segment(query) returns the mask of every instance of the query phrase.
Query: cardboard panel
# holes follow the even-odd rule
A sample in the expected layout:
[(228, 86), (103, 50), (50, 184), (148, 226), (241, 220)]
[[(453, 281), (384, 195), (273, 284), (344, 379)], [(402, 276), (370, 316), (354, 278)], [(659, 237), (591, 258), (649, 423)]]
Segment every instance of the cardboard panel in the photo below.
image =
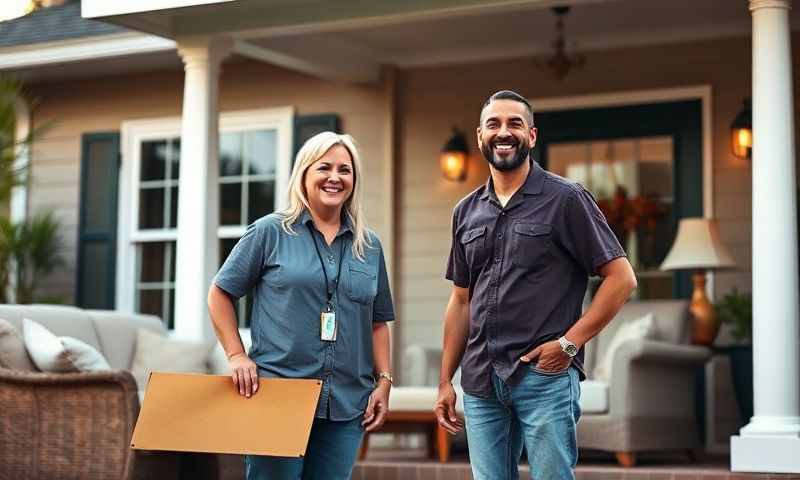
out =
[(259, 391), (249, 399), (234, 390), (230, 376), (164, 373), (153, 372), (150, 377), (142, 407), (134, 431), (130, 446), (134, 449), (264, 455), (298, 457), (305, 453), (321, 387), (321, 380), (287, 379), (259, 379)]

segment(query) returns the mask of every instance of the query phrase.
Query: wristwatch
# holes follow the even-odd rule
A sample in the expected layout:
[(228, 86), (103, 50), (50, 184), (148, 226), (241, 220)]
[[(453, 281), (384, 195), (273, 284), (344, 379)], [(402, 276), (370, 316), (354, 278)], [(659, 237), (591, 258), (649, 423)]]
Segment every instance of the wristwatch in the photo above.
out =
[(570, 357), (574, 357), (578, 354), (578, 349), (576, 345), (568, 340), (565, 336), (558, 337), (558, 341), (561, 347), (562, 351)]
[(376, 382), (378, 381), (382, 378), (384, 378), (388, 380), (390, 384), (393, 384), (393, 378), (392, 373), (384, 371), (380, 371), (382, 372), (378, 372), (375, 374), (375, 378)]

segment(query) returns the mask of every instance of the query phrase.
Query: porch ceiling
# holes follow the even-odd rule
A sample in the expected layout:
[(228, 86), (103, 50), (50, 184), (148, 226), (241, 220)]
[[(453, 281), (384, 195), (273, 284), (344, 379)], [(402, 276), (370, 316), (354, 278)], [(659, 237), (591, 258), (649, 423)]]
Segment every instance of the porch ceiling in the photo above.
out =
[[(377, 79), (380, 65), (415, 66), (535, 55), (552, 51), (555, 19), (549, 7), (570, 4), (573, 8), (565, 22), (569, 47), (583, 51), (617, 47), (670, 43), (728, 36), (749, 35), (751, 22), (747, 0), (571, 0), (419, 0), (395, 1), (325, 0), (148, 0), (134, 6), (112, 7), (104, 0), (83, 0), (83, 15), (172, 39), (196, 35), (228, 35), (236, 40), (236, 53), (319, 76), (348, 81), (373, 81)], [(792, 25), (800, 27), (800, 12), (792, 12)]]

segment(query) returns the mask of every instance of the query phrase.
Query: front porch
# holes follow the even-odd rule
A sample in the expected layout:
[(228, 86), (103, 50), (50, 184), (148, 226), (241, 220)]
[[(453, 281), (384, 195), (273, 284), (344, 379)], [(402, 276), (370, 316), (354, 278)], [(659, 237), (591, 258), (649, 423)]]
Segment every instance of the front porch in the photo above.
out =
[[(614, 479), (637, 480), (732, 480), (768, 479), (795, 480), (800, 479), (800, 475), (786, 474), (731, 473), (729, 457), (725, 456), (710, 456), (690, 461), (688, 455), (675, 454), (665, 455), (654, 454), (643, 456), (639, 466), (632, 468), (620, 467), (611, 456), (597, 454), (590, 452), (582, 452), (581, 459), (576, 470), (576, 480), (609, 480)], [(353, 480), (472, 480), (472, 476), (466, 453), (456, 453), (449, 462), (444, 464), (427, 459), (425, 450), (405, 449), (375, 449), (370, 451), (367, 459), (358, 463), (353, 474)], [(528, 479), (529, 470), (524, 460), (520, 465), (520, 479)]]

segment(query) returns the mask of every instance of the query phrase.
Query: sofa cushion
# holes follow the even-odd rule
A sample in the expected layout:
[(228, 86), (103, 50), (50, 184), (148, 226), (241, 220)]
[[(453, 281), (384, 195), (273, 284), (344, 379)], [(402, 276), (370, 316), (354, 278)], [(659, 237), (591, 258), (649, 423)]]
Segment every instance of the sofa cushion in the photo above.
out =
[[(406, 412), (414, 411), (431, 412), (438, 396), (438, 387), (397, 386), (391, 389), (389, 400), (389, 410), (399, 412), (401, 411)], [(463, 413), (464, 409), (463, 404), (463, 392), (460, 386), (454, 386), (457, 395), (456, 408), (457, 412)]]
[(0, 318), (7, 319), (18, 331), (23, 332), (23, 318), (27, 318), (38, 323), (57, 336), (69, 336), (85, 343), (102, 352), (98, 337), (91, 320), (84, 310), (69, 306), (55, 305), (0, 305)]
[(102, 352), (113, 369), (131, 370), (136, 346), (137, 332), (140, 327), (157, 333), (162, 336), (167, 334), (167, 330), (161, 320), (157, 316), (102, 310), (85, 310), (93, 323), (98, 336)]
[(23, 321), (23, 336), (27, 350), (39, 370), (49, 372), (93, 371), (110, 369), (108, 363), (96, 349), (82, 341), (66, 336), (58, 337), (43, 326), (25, 317)]
[(36, 367), (32, 361), (25, 347), (24, 341), (19, 331), (8, 321), (0, 319), (0, 367), (16, 370), (29, 371), (36, 371)]
[(600, 414), (608, 412), (609, 406), (609, 388), (607, 383), (595, 380), (587, 380), (581, 383), (581, 393), (579, 402), (582, 414)]
[(194, 373), (207, 373), (207, 362), (213, 344), (176, 340), (144, 328), (137, 330), (136, 350), (131, 370), (140, 391), (145, 389), (151, 371)]
[(653, 313), (647, 313), (638, 319), (622, 324), (616, 331), (612, 340), (600, 357), (593, 373), (593, 378), (599, 380), (607, 382), (610, 378), (614, 353), (623, 343), (629, 340), (638, 340), (655, 337), (654, 318)]

